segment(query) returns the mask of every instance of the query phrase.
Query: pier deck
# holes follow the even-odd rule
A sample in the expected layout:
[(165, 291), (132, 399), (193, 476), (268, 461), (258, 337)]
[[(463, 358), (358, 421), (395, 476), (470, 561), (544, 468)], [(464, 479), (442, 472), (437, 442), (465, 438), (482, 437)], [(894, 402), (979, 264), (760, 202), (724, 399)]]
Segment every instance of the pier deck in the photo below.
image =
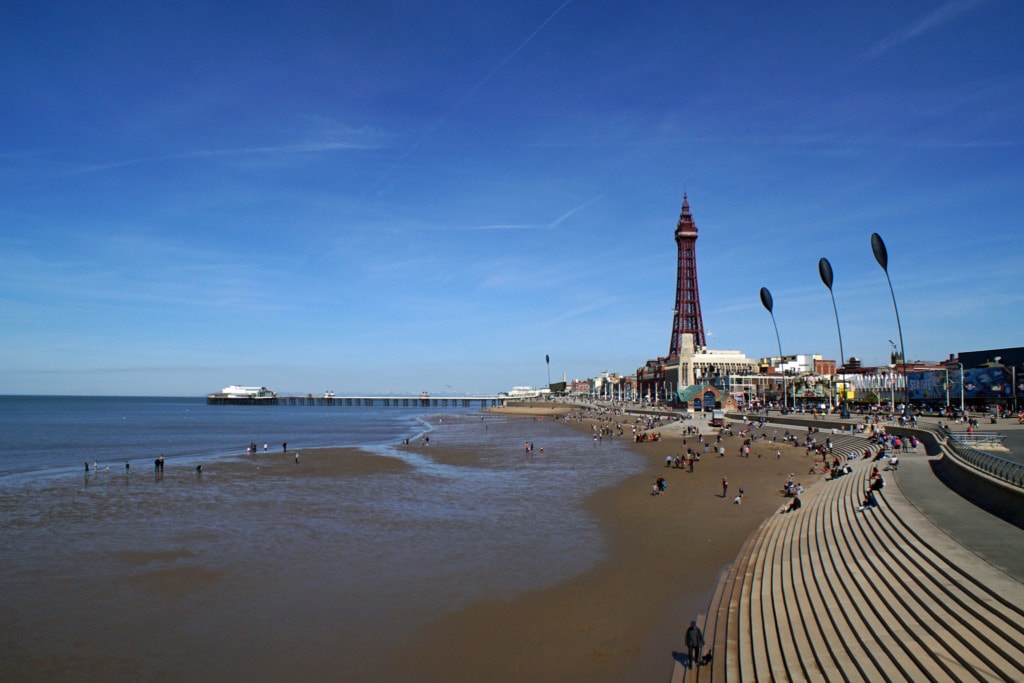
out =
[(320, 406), (333, 407), (398, 407), (441, 408), (452, 407), (475, 408), (497, 407), (503, 405), (506, 399), (496, 396), (467, 396), (444, 397), (402, 396), (286, 396), (244, 397), (209, 394), (206, 401), (208, 405)]

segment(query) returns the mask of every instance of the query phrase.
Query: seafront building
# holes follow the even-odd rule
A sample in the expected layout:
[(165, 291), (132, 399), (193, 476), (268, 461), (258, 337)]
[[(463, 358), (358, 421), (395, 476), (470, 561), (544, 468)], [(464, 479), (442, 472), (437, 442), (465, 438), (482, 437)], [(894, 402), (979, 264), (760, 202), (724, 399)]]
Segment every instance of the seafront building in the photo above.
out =
[(637, 382), (640, 399), (649, 402), (686, 402), (683, 396), (690, 387), (709, 385), (729, 393), (735, 393), (736, 389), (729, 379), (734, 376), (749, 376), (758, 372), (758, 364), (737, 350), (719, 350), (694, 346), (692, 334), (683, 334), (678, 355), (648, 360), (644, 367), (637, 370)]

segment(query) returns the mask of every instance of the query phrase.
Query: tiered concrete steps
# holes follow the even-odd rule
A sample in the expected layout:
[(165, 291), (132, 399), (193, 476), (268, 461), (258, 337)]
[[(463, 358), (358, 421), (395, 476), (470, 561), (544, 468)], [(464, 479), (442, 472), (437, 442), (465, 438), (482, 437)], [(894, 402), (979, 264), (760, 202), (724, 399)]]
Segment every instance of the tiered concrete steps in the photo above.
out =
[[(771, 516), (747, 542), (719, 585), (707, 619), (706, 644), (715, 653), (711, 665), (685, 672), (685, 681), (1024, 681), (1024, 586), (954, 543), (907, 502), (889, 477), (877, 508), (858, 511), (872, 463), (862, 458), (852, 463), (854, 474), (813, 484), (804, 495), (800, 511)], [(864, 448), (867, 443), (852, 436), (832, 437), (837, 449)]]

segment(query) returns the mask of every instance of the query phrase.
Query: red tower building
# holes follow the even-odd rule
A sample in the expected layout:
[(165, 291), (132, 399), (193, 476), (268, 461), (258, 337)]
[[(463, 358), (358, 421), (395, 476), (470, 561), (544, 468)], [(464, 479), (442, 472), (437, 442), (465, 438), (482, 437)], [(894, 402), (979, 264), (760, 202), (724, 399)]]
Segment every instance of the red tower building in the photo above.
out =
[(675, 237), (678, 253), (676, 294), (669, 357), (679, 357), (682, 344), (682, 334), (692, 334), (694, 346), (706, 346), (699, 296), (695, 251), (695, 243), (698, 236), (698, 232), (690, 210), (687, 196), (684, 192), (682, 208), (675, 232)]

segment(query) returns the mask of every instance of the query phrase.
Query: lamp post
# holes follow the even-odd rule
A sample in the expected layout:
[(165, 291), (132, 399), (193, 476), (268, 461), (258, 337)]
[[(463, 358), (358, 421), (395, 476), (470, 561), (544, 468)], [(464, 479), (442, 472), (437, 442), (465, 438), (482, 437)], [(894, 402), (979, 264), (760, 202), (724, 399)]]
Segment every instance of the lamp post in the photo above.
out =
[(891, 392), (891, 412), (895, 415), (895, 382), (893, 377), (896, 367), (895, 357), (897, 352), (895, 342), (892, 340), (888, 340), (892, 350), (890, 358), (891, 362), (889, 377)]
[(1013, 393), (1014, 412), (1017, 412), (1018, 408), (1017, 400), (1018, 390), (1017, 382), (1016, 377), (1016, 365), (1011, 366)]
[(945, 369), (946, 374), (945, 387), (946, 399), (946, 403), (947, 415), (950, 405), (949, 379), (949, 369), (948, 364)]
[(909, 403), (909, 389), (906, 374), (906, 358), (904, 350), (902, 333), (898, 310), (893, 289), (887, 268), (888, 262), (888, 257), (886, 248), (884, 242), (878, 233), (872, 233), (870, 240), (873, 253), (876, 260), (883, 270), (886, 276), (892, 299), (897, 322), (900, 344), (900, 350), (902, 370), (906, 395), (904, 406), (904, 414), (909, 415), (910, 410)]
[[(840, 351), (840, 361), (845, 368), (845, 358), (842, 341), (840, 324), (833, 291), (833, 271), (830, 263), (827, 258), (821, 258), (818, 265), (820, 278), (829, 290), (836, 320)], [(844, 374), (844, 387), (842, 396), (840, 399), (840, 415), (843, 420), (849, 418), (849, 412), (846, 404), (845, 373)]]
[(895, 382), (894, 375), (896, 371), (895, 365), (889, 369), (888, 380), (890, 387), (890, 398), (891, 412), (895, 415)]
[[(773, 300), (770, 291), (763, 286), (760, 290), (760, 298), (763, 306), (770, 314), (777, 339), (778, 351), (779, 349), (780, 365), (783, 362), (781, 344), (777, 327), (773, 312)], [(787, 384), (785, 371), (783, 371), (783, 413), (788, 412), (787, 393)]]
[(964, 367), (962, 363), (956, 363), (959, 367), (960, 373), (960, 405), (961, 413), (964, 413), (965, 407), (964, 399), (965, 397), (964, 374)]

